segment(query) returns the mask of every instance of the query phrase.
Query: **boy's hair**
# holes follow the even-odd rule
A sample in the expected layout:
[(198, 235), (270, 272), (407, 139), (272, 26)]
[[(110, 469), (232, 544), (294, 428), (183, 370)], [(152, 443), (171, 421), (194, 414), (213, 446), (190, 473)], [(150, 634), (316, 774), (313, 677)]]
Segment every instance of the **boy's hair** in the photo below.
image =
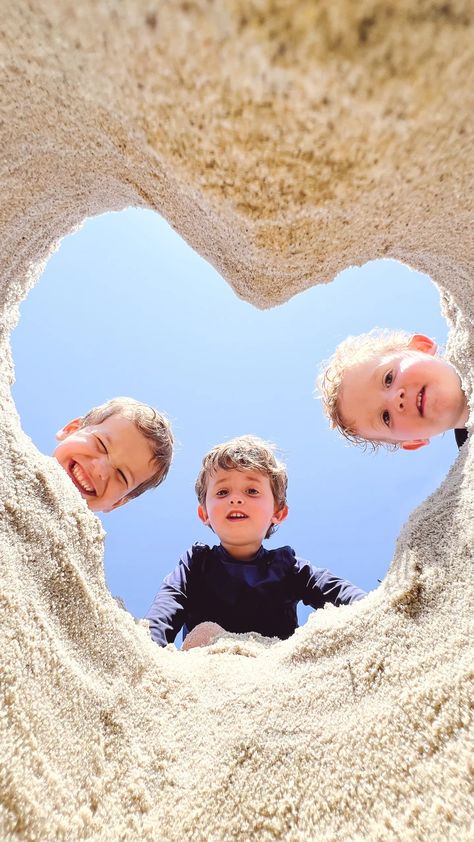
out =
[(395, 443), (368, 440), (361, 437), (341, 416), (339, 401), (343, 377), (347, 370), (354, 366), (367, 361), (374, 356), (394, 352), (406, 350), (413, 335), (407, 331), (375, 328), (368, 332), (357, 336), (349, 336), (338, 345), (334, 353), (327, 361), (323, 362), (317, 381), (317, 387), (319, 391), (324, 411), (330, 422), (331, 427), (338, 430), (351, 443), (364, 446), (370, 445), (375, 449), (381, 445), (391, 450), (398, 449), (399, 445)]
[(174, 440), (169, 421), (164, 415), (152, 407), (128, 397), (116, 397), (88, 411), (81, 419), (81, 427), (100, 423), (113, 415), (118, 414), (132, 421), (140, 433), (152, 443), (153, 460), (156, 465), (156, 470), (150, 478), (138, 486), (126, 496), (128, 500), (136, 498), (149, 489), (160, 485), (166, 477), (172, 461)]
[[(244, 435), (215, 446), (204, 456), (201, 469), (196, 481), (195, 489), (200, 505), (205, 507), (206, 496), (209, 477), (220, 468), (226, 470), (234, 469), (242, 471), (251, 470), (258, 472), (268, 477), (278, 512), (286, 505), (286, 496), (288, 481), (286, 466), (276, 458), (274, 445), (259, 438), (251, 435)], [(276, 531), (276, 527), (272, 523), (265, 537), (269, 537)]]

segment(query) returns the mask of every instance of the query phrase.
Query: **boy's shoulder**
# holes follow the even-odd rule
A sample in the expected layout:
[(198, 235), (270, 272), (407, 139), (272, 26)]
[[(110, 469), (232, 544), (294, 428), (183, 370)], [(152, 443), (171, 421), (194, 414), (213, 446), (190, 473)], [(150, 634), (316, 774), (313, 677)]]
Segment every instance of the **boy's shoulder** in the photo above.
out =
[(185, 551), (181, 558), (182, 561), (190, 562), (195, 561), (209, 554), (215, 548), (200, 542), (195, 542), (189, 549)]
[(284, 546), (267, 550), (268, 553), (275, 553), (295, 557), (296, 554), (294, 549), (288, 545), (284, 545)]
[(268, 564), (277, 563), (282, 563), (294, 566), (299, 560), (294, 549), (289, 544), (281, 547), (269, 549), (264, 549), (265, 558)]
[(196, 578), (202, 575), (210, 559), (212, 559), (212, 548), (200, 542), (195, 542), (192, 546), (182, 553), (177, 564), (172, 573), (168, 574), (172, 578), (178, 577), (180, 579), (184, 578), (188, 583)]

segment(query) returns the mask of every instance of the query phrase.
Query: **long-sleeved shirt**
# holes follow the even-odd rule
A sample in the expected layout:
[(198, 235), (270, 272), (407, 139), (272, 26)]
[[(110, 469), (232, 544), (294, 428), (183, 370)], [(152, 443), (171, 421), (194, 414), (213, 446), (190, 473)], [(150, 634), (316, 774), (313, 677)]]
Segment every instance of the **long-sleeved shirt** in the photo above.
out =
[(254, 631), (268, 637), (288, 638), (298, 626), (296, 606), (300, 600), (316, 609), (331, 601), (335, 606), (349, 604), (362, 598), (367, 594), (349, 582), (336, 576), (326, 569), (313, 567), (309, 562), (297, 557), (293, 549), (287, 546), (270, 550), (261, 547), (253, 558), (244, 561), (233, 558), (221, 545), (211, 547), (196, 542), (181, 558), (176, 568), (164, 580), (147, 615), (153, 640), (163, 646), (173, 641), (182, 627), (184, 636), (199, 623), (209, 620), (217, 623), (228, 631), (239, 633)]
[(459, 428), (454, 430), (456, 442), (459, 450), (466, 441), (468, 437), (468, 433), (466, 428)]

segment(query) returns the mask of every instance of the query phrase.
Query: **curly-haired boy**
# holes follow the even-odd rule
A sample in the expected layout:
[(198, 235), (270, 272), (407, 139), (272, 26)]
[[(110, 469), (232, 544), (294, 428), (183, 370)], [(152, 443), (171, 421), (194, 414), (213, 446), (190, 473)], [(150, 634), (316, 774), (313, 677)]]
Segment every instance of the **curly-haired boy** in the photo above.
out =
[(167, 475), (173, 455), (173, 437), (168, 419), (152, 407), (127, 397), (118, 397), (88, 411), (85, 415), (70, 422), (55, 435), (59, 443), (52, 454), (66, 472), (77, 489), (93, 512), (109, 512), (115, 509), (161, 483)]
[(268, 637), (288, 638), (298, 626), (296, 607), (300, 600), (316, 609), (328, 602), (338, 605), (350, 603), (364, 598), (365, 592), (327, 570), (313, 567), (308, 561), (298, 558), (289, 546), (267, 551), (261, 544), (288, 515), (286, 498), (287, 476), (285, 467), (275, 456), (272, 445), (252, 436), (242, 436), (214, 447), (204, 458), (196, 484), (199, 518), (215, 532), (221, 543), (211, 547), (197, 542), (183, 555), (176, 569), (165, 578), (147, 616), (152, 637), (160, 646), (172, 642), (183, 625), (183, 636), (203, 622), (216, 624), (229, 632), (241, 633), (254, 631)]
[(427, 336), (399, 331), (375, 329), (356, 337), (350, 336), (340, 344), (318, 378), (318, 384), (324, 408), (333, 428), (337, 429), (349, 440), (357, 444), (371, 443), (375, 447), (382, 444), (407, 450), (415, 450), (429, 443), (431, 437), (454, 428), (459, 447), (467, 439), (465, 427), (469, 414), (466, 396), (462, 389), (460, 377), (453, 365), (437, 353), (437, 344)]

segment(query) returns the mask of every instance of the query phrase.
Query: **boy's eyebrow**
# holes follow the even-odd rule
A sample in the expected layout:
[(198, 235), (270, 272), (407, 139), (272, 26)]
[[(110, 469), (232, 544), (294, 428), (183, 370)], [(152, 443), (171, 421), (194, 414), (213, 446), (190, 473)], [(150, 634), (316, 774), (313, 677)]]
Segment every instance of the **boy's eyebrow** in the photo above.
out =
[[(379, 430), (384, 431), (385, 427), (382, 420), (380, 412), (377, 410), (370, 420), (372, 426), (375, 431)], [(384, 370), (385, 366), (378, 364), (374, 369), (370, 376), (369, 381), (369, 386), (376, 385), (376, 381), (378, 381), (380, 376), (380, 369)]]
[(379, 404), (377, 404), (377, 408), (367, 416), (367, 422), (371, 425), (373, 430), (375, 431), (384, 429), (384, 425), (382, 420), (380, 411)]
[(228, 484), (228, 480), (226, 477), (222, 477), (222, 478), (216, 481), (215, 483), (216, 487), (217, 485)]
[[(244, 474), (244, 478), (253, 482), (261, 482), (263, 478), (263, 475), (257, 474), (249, 474)], [(217, 486), (224, 484), (228, 484), (229, 480), (225, 477), (221, 477), (215, 484)], [(233, 470), (238, 470), (237, 468)], [(239, 472), (242, 473), (244, 472)]]
[(244, 475), (246, 480), (250, 480), (253, 482), (260, 482), (263, 480), (264, 476), (263, 474), (257, 473), (247, 473)]
[[(386, 432), (387, 428), (383, 421), (380, 413), (377, 413), (372, 417), (371, 421), (374, 432), (380, 432), (383, 436)], [(378, 439), (381, 441), (384, 439)]]
[(386, 366), (380, 363), (379, 362), (374, 368), (370, 376), (369, 383), (371, 385), (380, 378), (380, 369), (384, 370)]

